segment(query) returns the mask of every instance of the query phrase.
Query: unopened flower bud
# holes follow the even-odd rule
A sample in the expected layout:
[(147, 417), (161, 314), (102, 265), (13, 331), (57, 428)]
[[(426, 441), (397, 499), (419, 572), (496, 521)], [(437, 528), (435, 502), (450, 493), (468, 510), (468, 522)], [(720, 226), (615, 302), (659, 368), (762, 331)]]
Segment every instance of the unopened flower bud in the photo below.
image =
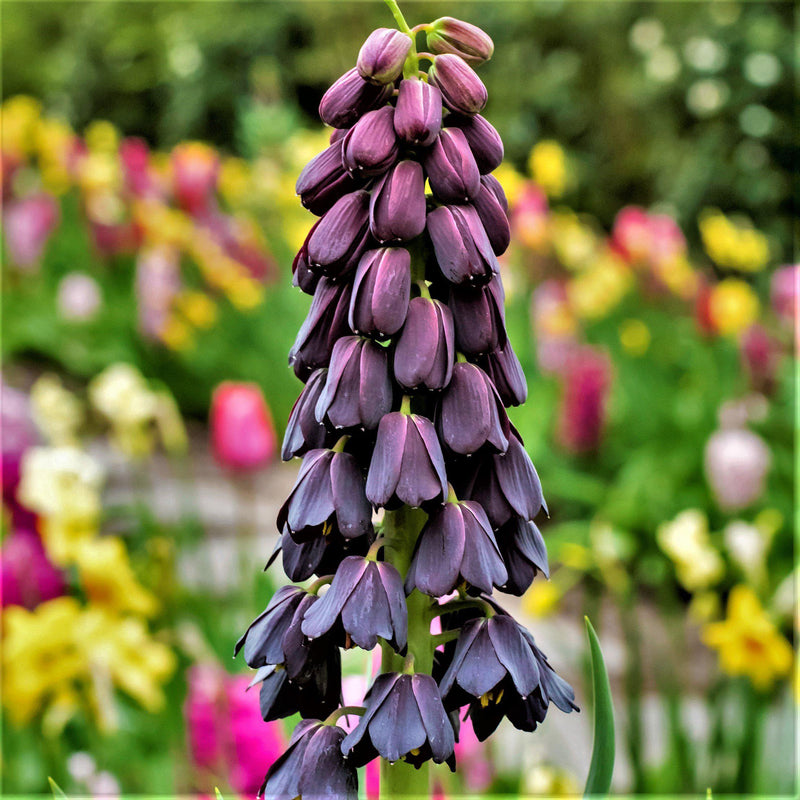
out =
[(381, 181), (372, 192), (370, 204), (370, 227), (372, 235), (381, 243), (409, 241), (423, 232), (426, 222), (426, 209), (425, 180), (422, 168), (418, 162), (410, 160), (402, 160)]
[(282, 460), (287, 461), (297, 456), (302, 456), (310, 450), (331, 446), (335, 443), (330, 440), (334, 434), (330, 433), (323, 424), (317, 421), (315, 414), (316, 405), (325, 385), (327, 370), (321, 367), (312, 374), (293, 407), (286, 428), (281, 452)]
[(335, 128), (347, 128), (353, 125), (363, 114), (384, 104), (392, 94), (394, 88), (390, 85), (375, 85), (364, 80), (359, 74), (357, 68), (352, 68), (335, 82), (323, 96), (319, 108), (319, 114), (323, 122)]
[(449, 114), (444, 123), (445, 127), (458, 127), (464, 134), (470, 147), (481, 174), (486, 174), (497, 168), (502, 162), (504, 155), (504, 148), (502, 140), (495, 128), (482, 115), (467, 116), (459, 114)]
[(391, 84), (402, 74), (403, 66), (412, 44), (411, 37), (397, 29), (379, 28), (371, 33), (359, 51), (357, 66), (358, 72), (363, 79), (375, 84)]
[(400, 82), (394, 121), (395, 131), (402, 140), (410, 144), (425, 147), (431, 145), (438, 135), (442, 125), (442, 96), (439, 88), (418, 79), (407, 79)]
[(499, 349), (480, 358), (476, 362), (489, 376), (497, 389), (505, 406), (518, 406), (523, 404), (527, 397), (527, 385), (524, 373), (518, 358), (512, 349), (510, 341), (506, 341), (505, 345)]
[(406, 319), (410, 298), (411, 279), (409, 251), (403, 248), (383, 248), (367, 251), (361, 258), (355, 276), (348, 320), (351, 329), (356, 333), (381, 338), (392, 335), (401, 329)]
[(487, 33), (475, 25), (450, 17), (443, 17), (433, 22), (427, 34), (428, 49), (433, 53), (442, 54), (448, 53), (457, 55), (470, 64), (479, 64), (490, 59), (493, 55), (494, 45), (492, 40)]
[(480, 173), (465, 136), (458, 128), (444, 128), (425, 156), (425, 169), (433, 192), (440, 201), (457, 203), (471, 200), (476, 197), (480, 188)]
[(410, 301), (406, 322), (397, 341), (394, 359), (394, 374), (397, 381), (404, 389), (411, 390), (422, 388), (433, 391), (442, 389), (450, 383), (454, 359), (454, 332), (452, 314), (444, 304), (436, 300), (417, 297)]
[(317, 224), (308, 238), (308, 262), (310, 267), (326, 275), (341, 276), (356, 265), (369, 237), (369, 193), (363, 190), (358, 190), (342, 197), (325, 215)]
[(434, 249), (437, 262), (444, 276), (451, 282), (457, 284), (467, 283), (480, 284), (486, 283), (499, 271), (497, 260), (477, 212), (474, 207), (467, 205), (461, 206), (452, 205), (440, 207), (429, 213), (427, 219), (427, 227)]
[(342, 160), (345, 168), (353, 173), (365, 176), (380, 174), (393, 164), (398, 155), (398, 144), (393, 124), (394, 110), (390, 105), (367, 113), (348, 131), (343, 140)]
[(296, 184), (296, 192), (300, 197), (302, 204), (314, 214), (321, 215), (328, 211), (342, 196), (359, 188), (361, 184), (345, 170), (342, 161), (342, 141), (337, 140), (307, 164), (301, 173)]
[(474, 205), (494, 252), (498, 256), (504, 254), (510, 243), (510, 226), (507, 213), (507, 202), (502, 188), (497, 180), (491, 175), (485, 175), (480, 178), (481, 187), (474, 201)]
[(307, 240), (295, 257), (292, 267), (292, 284), (306, 294), (313, 295), (320, 277), (320, 275), (310, 269), (307, 257)]
[(485, 86), (475, 72), (458, 56), (451, 53), (437, 56), (428, 73), (429, 81), (441, 91), (444, 103), (448, 108), (455, 112), (470, 115), (479, 113), (485, 106), (488, 99), (488, 94)]
[(452, 286), (448, 302), (448, 306), (453, 314), (457, 349), (468, 355), (491, 353), (504, 346), (507, 340), (504, 310), (504, 290), (499, 274), (485, 286), (478, 290), (470, 286)]

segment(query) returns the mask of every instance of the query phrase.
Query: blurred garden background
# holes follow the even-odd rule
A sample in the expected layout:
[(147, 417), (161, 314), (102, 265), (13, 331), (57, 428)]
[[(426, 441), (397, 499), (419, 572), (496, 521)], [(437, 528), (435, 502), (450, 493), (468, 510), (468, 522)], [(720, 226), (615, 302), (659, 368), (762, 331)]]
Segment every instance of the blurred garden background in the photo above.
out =
[[(293, 192), (298, 172), (329, 140), (315, 113), (324, 90), (352, 65), (366, 34), (393, 21), (383, 2), (5, 2), (2, 22), (2, 441), (3, 463), (2, 622), (3, 792), (47, 793), (49, 775), (70, 795), (214, 793), (252, 797), (292, 727), (262, 721), (244, 664), (230, 660), (234, 642), (272, 594), (279, 568), (261, 572), (278, 539), (274, 519), (298, 468), (278, 461), (279, 440), (300, 385), (285, 360), (310, 301), (291, 285), (291, 263), (313, 220)], [(619, 792), (795, 795), (796, 743), (794, 488), (796, 257), (795, 11), (792, 3), (709, 2), (408, 2), (402, 8), (411, 25), (450, 13), (482, 26), (495, 39), (495, 57), (480, 71), (491, 97), (485, 113), (506, 141), (506, 162), (496, 173), (510, 199), (513, 240), (502, 262), (509, 334), (529, 380), (529, 402), (510, 413), (540, 474), (552, 517), (541, 525), (550, 553), (551, 579), (538, 578), (517, 606), (533, 633), (576, 688), (581, 715), (549, 720), (533, 735), (507, 730), (493, 746), (463, 737), (461, 777), (437, 773), (445, 795), (570, 795), (584, 784), (591, 742), (591, 696), (581, 616), (589, 614), (603, 642), (617, 708)], [(353, 698), (363, 691), (370, 664), (344, 660)]]

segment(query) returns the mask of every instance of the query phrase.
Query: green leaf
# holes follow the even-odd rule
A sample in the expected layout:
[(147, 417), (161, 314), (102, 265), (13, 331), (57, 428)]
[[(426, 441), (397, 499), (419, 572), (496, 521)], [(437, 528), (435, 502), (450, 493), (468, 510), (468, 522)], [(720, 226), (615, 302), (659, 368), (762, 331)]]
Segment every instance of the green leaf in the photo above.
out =
[(67, 796), (64, 792), (54, 780), (53, 778), (48, 776), (48, 781), (54, 798), (67, 798)]
[(589, 618), (585, 617), (586, 629), (590, 647), (592, 670), (594, 705), (593, 711), (594, 717), (593, 750), (591, 762), (584, 793), (586, 797), (607, 795), (610, 788), (615, 758), (615, 729), (612, 697), (607, 673), (599, 641)]
[(216, 800), (224, 800), (224, 799), (218, 787), (215, 786), (215, 794)]

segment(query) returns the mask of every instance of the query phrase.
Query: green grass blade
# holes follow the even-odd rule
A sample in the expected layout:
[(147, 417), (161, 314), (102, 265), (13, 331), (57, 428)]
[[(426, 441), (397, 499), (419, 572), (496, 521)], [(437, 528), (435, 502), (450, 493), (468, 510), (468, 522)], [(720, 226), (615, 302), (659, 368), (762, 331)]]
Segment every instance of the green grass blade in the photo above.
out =
[(593, 712), (594, 720), (593, 749), (590, 767), (583, 796), (604, 796), (608, 794), (611, 785), (615, 756), (615, 734), (613, 704), (609, 681), (600, 645), (594, 629), (589, 619), (585, 617), (586, 630), (589, 641), (591, 657), (594, 701)]
[(53, 778), (48, 776), (48, 781), (54, 798), (58, 798), (59, 800), (62, 798), (67, 798), (67, 796), (64, 792), (59, 786), (53, 779)]

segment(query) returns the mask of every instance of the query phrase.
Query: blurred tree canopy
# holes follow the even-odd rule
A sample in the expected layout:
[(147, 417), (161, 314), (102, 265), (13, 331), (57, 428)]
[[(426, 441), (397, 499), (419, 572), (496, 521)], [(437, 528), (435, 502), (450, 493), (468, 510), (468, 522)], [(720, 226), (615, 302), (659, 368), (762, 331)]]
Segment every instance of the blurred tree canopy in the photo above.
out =
[[(480, 70), (491, 96), (487, 113), (503, 135), (509, 158), (521, 168), (534, 141), (553, 137), (568, 149), (577, 179), (563, 200), (608, 224), (625, 203), (662, 204), (686, 226), (706, 206), (745, 213), (782, 248), (784, 260), (790, 258), (792, 214), (791, 171), (797, 152), (793, 129), (793, 3), (749, 3), (721, 1), (691, 3), (587, 2), (406, 2), (402, 7), (411, 25), (447, 14), (462, 16), (488, 30), (496, 42), (496, 57)], [(301, 125), (314, 125), (318, 100), (331, 82), (352, 65), (361, 42), (372, 28), (394, 24), (383, 2), (89, 2), (9, 2), (3, 4), (3, 96), (25, 93), (39, 97), (49, 111), (61, 112), (79, 129), (94, 118), (108, 118), (126, 133), (144, 136), (151, 144), (168, 147), (187, 137), (205, 140), (245, 156)]]

